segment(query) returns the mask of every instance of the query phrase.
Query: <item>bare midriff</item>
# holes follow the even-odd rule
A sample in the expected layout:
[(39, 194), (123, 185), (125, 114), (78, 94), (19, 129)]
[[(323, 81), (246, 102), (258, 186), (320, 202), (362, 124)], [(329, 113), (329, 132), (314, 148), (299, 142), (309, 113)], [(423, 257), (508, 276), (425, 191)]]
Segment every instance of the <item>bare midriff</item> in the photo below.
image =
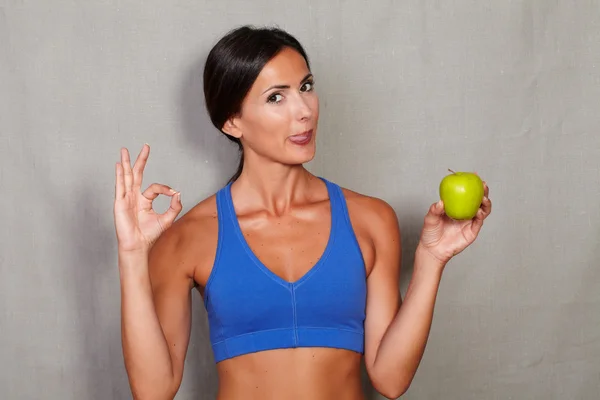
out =
[(218, 363), (219, 387), (217, 400), (265, 400), (269, 399), (286, 400), (364, 400), (361, 379), (361, 355), (352, 351), (327, 348), (296, 348), (294, 349), (279, 349), (259, 352), (236, 357)]

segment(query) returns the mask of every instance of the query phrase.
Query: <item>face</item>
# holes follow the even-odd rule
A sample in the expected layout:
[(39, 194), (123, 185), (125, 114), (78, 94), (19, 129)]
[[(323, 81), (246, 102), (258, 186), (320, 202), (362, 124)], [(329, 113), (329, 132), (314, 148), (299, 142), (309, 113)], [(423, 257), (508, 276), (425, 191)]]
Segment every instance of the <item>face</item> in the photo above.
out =
[(261, 157), (287, 165), (296, 165), (310, 161), (314, 156), (316, 148), (315, 142), (319, 112), (318, 97), (314, 89), (314, 81), (303, 57), (294, 50), (286, 48), (265, 65), (243, 102), (241, 115), (228, 121), (224, 128), (224, 132), (241, 139), (245, 154), (252, 152)]

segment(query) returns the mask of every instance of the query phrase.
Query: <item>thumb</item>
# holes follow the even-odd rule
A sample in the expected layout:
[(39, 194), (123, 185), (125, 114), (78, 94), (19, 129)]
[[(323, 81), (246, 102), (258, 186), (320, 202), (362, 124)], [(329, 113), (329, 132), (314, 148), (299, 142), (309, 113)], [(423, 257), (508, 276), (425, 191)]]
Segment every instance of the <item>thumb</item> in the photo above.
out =
[(436, 225), (441, 219), (444, 214), (444, 208), (443, 201), (439, 199), (439, 201), (431, 205), (427, 214), (425, 218), (425, 223), (428, 225)]
[(182, 193), (178, 192), (172, 196), (170, 203), (169, 208), (166, 212), (159, 216), (162, 226), (167, 227), (173, 223), (177, 216), (181, 211), (183, 207), (181, 201), (181, 194)]

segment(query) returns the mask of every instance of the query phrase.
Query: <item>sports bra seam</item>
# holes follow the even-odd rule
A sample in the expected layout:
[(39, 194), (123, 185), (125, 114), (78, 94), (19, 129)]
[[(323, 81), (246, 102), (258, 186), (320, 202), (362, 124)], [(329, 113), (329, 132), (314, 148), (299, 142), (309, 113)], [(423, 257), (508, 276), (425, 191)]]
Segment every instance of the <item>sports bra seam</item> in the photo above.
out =
[(259, 333), (266, 332), (285, 331), (294, 330), (294, 328), (273, 328), (275, 329), (256, 330), (258, 331), (249, 332), (229, 337), (213, 343), (213, 345), (215, 345), (229, 341), (229, 340), (241, 337), (252, 335)]
[(322, 327), (300, 326), (296, 329), (305, 329), (322, 330), (326, 330), (341, 331), (355, 333), (359, 334), (364, 335), (364, 332), (359, 330), (348, 329), (344, 328), (340, 328)]
[(218, 345), (234, 339), (259, 333), (268, 332), (283, 331), (287, 331), (301, 329), (326, 330), (339, 331), (349, 332), (365, 336), (364, 335), (364, 332), (355, 330), (340, 328), (316, 327), (308, 327), (301, 326), (294, 328), (281, 328), (262, 330), (255, 331), (229, 337), (212, 343), (212, 345)]

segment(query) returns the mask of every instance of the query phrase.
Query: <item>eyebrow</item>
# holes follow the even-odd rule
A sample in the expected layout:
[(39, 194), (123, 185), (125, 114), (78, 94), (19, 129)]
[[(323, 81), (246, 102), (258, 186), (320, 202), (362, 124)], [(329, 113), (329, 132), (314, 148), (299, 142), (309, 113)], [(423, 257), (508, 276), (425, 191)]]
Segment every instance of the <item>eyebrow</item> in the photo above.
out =
[[(262, 94), (263, 94), (273, 89), (288, 89), (291, 87), (288, 85), (274, 85), (265, 90)], [(313, 74), (312, 73), (308, 73), (300, 82), (301, 83), (303, 83), (313, 76)]]

